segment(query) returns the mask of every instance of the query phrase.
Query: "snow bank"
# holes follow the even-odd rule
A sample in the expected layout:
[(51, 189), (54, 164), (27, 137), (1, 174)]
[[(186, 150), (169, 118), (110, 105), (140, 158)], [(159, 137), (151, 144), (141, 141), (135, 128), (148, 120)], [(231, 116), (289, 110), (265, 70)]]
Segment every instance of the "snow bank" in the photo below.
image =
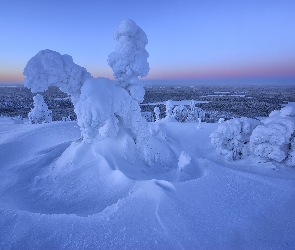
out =
[[(79, 131), (75, 122), (55, 122), (37, 125), (24, 125), (14, 124), (8, 119), (8, 127), (1, 121), (0, 136), (6, 137), (5, 142), (1, 140), (0, 158), (1, 162), (0, 171), (0, 249), (295, 249), (294, 236), (295, 225), (294, 208), (294, 170), (284, 169), (280, 172), (264, 169), (261, 174), (237, 171), (239, 165), (225, 162), (214, 163), (211, 154), (213, 148), (208, 139), (211, 132), (215, 130), (218, 124), (203, 124), (202, 130), (195, 129), (195, 123), (159, 123), (167, 129), (167, 136), (179, 156), (183, 150), (190, 155), (192, 161), (181, 170), (179, 181), (174, 181), (173, 169), (146, 177), (149, 170), (143, 162), (138, 161), (133, 165), (127, 165), (123, 172), (123, 165), (128, 164), (118, 156), (117, 149), (122, 142), (110, 137), (94, 145), (77, 141), (68, 148), (69, 142), (79, 139)], [(67, 167), (69, 171), (62, 175), (47, 175), (52, 166)], [(66, 161), (61, 161), (60, 154), (70, 155)], [(100, 155), (103, 151), (107, 152), (106, 158)], [(184, 156), (183, 166), (188, 162)], [(245, 161), (245, 170), (250, 161)], [(229, 168), (233, 165), (237, 166), (235, 170)], [(123, 130), (117, 133), (123, 136)], [(177, 165), (177, 159), (172, 163)]]
[(57, 86), (62, 91), (70, 95), (74, 104), (79, 97), (81, 88), (84, 82), (88, 79), (92, 78), (89, 72), (86, 71), (86, 69), (74, 63), (72, 57), (68, 55), (61, 55), (60, 53), (50, 50), (46, 49), (39, 52), (32, 58), (28, 62), (25, 68), (23, 73), (25, 77), (24, 87), (30, 88), (33, 93), (40, 92), (47, 90), (49, 86)]

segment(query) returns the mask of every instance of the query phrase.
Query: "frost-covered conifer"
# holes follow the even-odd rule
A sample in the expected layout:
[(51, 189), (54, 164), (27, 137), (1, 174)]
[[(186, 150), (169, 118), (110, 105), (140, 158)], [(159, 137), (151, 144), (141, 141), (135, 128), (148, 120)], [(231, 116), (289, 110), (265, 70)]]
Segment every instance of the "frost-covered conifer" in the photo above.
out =
[(188, 113), (186, 121), (197, 121), (199, 124), (199, 120), (202, 120), (205, 116), (205, 112), (200, 108), (195, 106), (196, 104), (194, 100), (191, 100), (190, 105), (190, 110), (189, 108)]
[(179, 105), (179, 106), (174, 107), (172, 114), (173, 117), (179, 122), (184, 122), (186, 121), (188, 116), (188, 112), (187, 108), (183, 105)]
[(157, 162), (164, 164), (171, 160), (171, 152), (168, 144), (157, 140), (150, 134), (147, 121), (142, 117), (138, 102), (133, 99), (127, 91), (110, 80), (105, 78), (97, 78), (86, 81), (81, 90), (81, 96), (75, 107), (75, 111), (78, 119), (78, 123), (81, 128), (83, 139), (92, 141), (93, 140), (103, 140), (109, 137), (116, 137), (120, 129), (127, 130), (133, 138), (137, 152), (140, 158), (144, 159), (150, 166)]
[(119, 85), (126, 89), (135, 100), (142, 103), (145, 92), (142, 83), (138, 78), (147, 76), (149, 69), (149, 65), (147, 59), (149, 55), (145, 48), (148, 42), (147, 36), (143, 30), (132, 20), (128, 19), (129, 20), (123, 20), (114, 34), (114, 38), (116, 41), (116, 46), (115, 51), (110, 54), (108, 58), (108, 63), (113, 70), (113, 74)]
[(267, 160), (273, 160), (278, 162), (282, 162), (287, 156), (289, 149), (289, 145), (291, 136), (294, 130), (294, 123), (286, 119), (276, 119), (271, 122), (258, 126), (253, 132), (250, 139), (250, 146), (252, 154), (262, 159)]
[(273, 111), (265, 121), (263, 125), (258, 126), (253, 132), (250, 139), (250, 145), (251, 153), (255, 156), (266, 161), (271, 160), (278, 162), (281, 162), (286, 159), (289, 151), (290, 141), (295, 128), (294, 121), (294, 117), (291, 117), (292, 111), (289, 106), (279, 111)]
[(289, 144), (290, 149), (288, 153), (287, 159), (285, 163), (286, 165), (291, 167), (295, 167), (295, 141), (294, 134), (291, 140), (290, 145)]
[(243, 117), (241, 118), (236, 118), (232, 119), (220, 124), (215, 132), (211, 133), (210, 137), (212, 145), (215, 147), (218, 153), (225, 156), (226, 160), (232, 161), (240, 158), (246, 155), (249, 155), (249, 146), (250, 136), (255, 127), (262, 123), (257, 120)]
[(166, 108), (166, 112), (165, 110), (166, 114), (166, 118), (168, 118), (172, 117), (172, 113), (174, 106), (173, 102), (171, 101), (173, 100), (168, 100), (168, 102), (167, 100), (165, 104)]
[(34, 108), (29, 112), (28, 117), (31, 123), (34, 124), (48, 123), (52, 122), (52, 111), (49, 110), (48, 107), (44, 101), (43, 96), (39, 94), (37, 94), (37, 95), (33, 97), (34, 103)]
[(74, 104), (78, 99), (80, 94), (80, 90), (84, 82), (93, 77), (86, 70), (86, 69), (74, 63), (72, 57), (68, 55), (61, 55), (60, 53), (50, 50), (46, 49), (39, 52), (33, 57), (29, 60), (25, 68), (23, 73), (25, 77), (24, 87), (30, 88), (33, 93), (42, 92), (46, 90), (51, 86), (56, 86), (62, 91), (70, 95), (72, 100)]
[(168, 102), (167, 100), (165, 104), (166, 108), (166, 112), (165, 110), (166, 115), (165, 118), (161, 119), (161, 122), (174, 122), (178, 121), (173, 117), (173, 111), (174, 105), (172, 101), (173, 100), (168, 100)]
[(160, 120), (160, 111), (159, 107), (156, 106), (154, 109), (155, 116), (156, 120), (155, 118), (156, 122)]

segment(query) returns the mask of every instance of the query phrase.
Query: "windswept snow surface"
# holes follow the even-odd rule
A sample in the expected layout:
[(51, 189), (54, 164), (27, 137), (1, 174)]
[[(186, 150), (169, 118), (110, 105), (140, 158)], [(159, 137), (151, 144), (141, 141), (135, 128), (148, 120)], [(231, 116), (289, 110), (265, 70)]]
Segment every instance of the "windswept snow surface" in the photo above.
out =
[[(118, 138), (109, 138), (91, 144), (80, 140), (80, 130), (75, 122), (56, 122), (45, 124), (15, 124), (8, 118), (0, 117), (0, 249), (295, 249), (295, 170), (284, 166), (259, 163), (249, 157), (235, 162), (226, 162), (216, 154), (208, 136), (217, 129), (218, 124), (203, 124), (199, 130), (196, 123), (164, 123), (160, 124), (165, 131), (167, 140), (177, 156), (184, 152), (190, 157), (190, 164), (182, 164), (182, 168), (178, 168), (178, 161), (166, 168), (148, 167), (141, 160), (129, 159), (115, 152), (122, 152), (122, 148), (129, 151), (127, 133), (118, 132)], [(151, 129), (160, 123), (150, 123)]]

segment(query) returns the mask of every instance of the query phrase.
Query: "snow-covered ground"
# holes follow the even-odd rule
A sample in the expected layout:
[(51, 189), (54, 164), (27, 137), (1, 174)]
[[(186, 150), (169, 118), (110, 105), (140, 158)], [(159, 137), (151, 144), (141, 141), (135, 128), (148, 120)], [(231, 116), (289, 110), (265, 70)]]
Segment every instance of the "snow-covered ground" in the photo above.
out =
[[(129, 143), (119, 130), (118, 138), (109, 138), (92, 144), (79, 140), (81, 133), (76, 122), (56, 122), (44, 124), (15, 124), (8, 118), (0, 116), (0, 249), (295, 249), (295, 170), (289, 167), (267, 163), (259, 163), (250, 157), (232, 162), (227, 162), (217, 154), (210, 142), (209, 135), (217, 129), (218, 124), (202, 124), (197, 130), (197, 123), (163, 123), (161, 130), (165, 131), (167, 140), (176, 155), (181, 157), (172, 161), (171, 166), (160, 168), (148, 166), (141, 160), (126, 159), (121, 153), (122, 144)], [(150, 123), (151, 129), (157, 130), (158, 123)]]

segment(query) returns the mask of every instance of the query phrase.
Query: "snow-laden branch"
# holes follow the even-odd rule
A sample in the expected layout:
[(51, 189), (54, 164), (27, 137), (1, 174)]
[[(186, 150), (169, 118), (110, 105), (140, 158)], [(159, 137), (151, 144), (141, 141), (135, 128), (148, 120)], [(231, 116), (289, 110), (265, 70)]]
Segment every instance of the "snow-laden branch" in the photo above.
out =
[(88, 71), (84, 68), (74, 63), (72, 57), (68, 55), (61, 55), (60, 53), (50, 50), (46, 49), (39, 52), (33, 57), (29, 60), (25, 68), (23, 73), (25, 78), (24, 86), (31, 89), (33, 93), (46, 91), (50, 86), (56, 86), (62, 91), (66, 93), (71, 96), (73, 102), (75, 103), (79, 97), (81, 88), (84, 82), (88, 79), (93, 78)]

